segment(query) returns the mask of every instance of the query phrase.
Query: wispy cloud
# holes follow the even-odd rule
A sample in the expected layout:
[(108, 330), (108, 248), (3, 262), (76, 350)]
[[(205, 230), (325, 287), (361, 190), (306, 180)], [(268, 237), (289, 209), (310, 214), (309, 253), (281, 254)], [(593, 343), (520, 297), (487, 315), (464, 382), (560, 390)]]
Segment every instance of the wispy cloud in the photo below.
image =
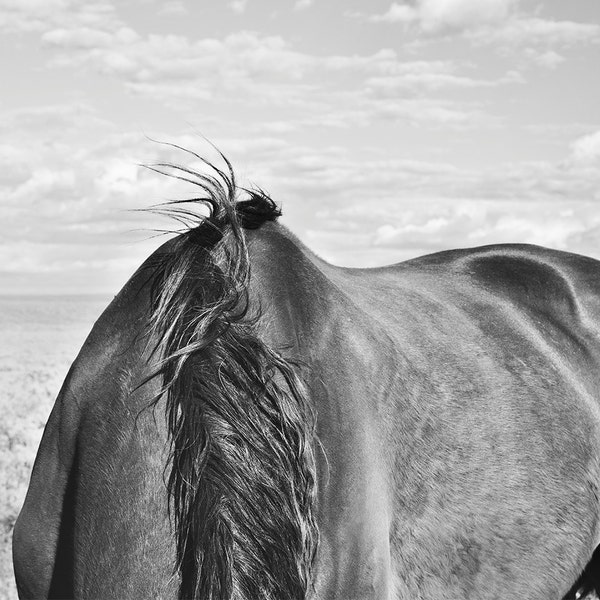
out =
[[(600, 138), (592, 102), (597, 86), (592, 76), (582, 88), (600, 26), (577, 22), (578, 10), (561, 9), (562, 21), (547, 5), (527, 12), (518, 0), (397, 0), (378, 13), (341, 23), (344, 5), (330, 6), (299, 0), (275, 11), (261, 3), (226, 3), (204, 14), (200, 27), (194, 18), (201, 12), (194, 2), (139, 0), (135, 6), (153, 7), (138, 19), (130, 9), (105, 0), (83, 3), (72, 0), (0, 0), (0, 29), (11, 43), (26, 44), (0, 119), (0, 190), (4, 211), (0, 229), (0, 262), (9, 261), (15, 277), (20, 272), (67, 279), (70, 272), (90, 282), (117, 269), (124, 277), (159, 241), (130, 245), (130, 240), (148, 237), (150, 229), (172, 226), (169, 222), (127, 209), (193, 194), (195, 190), (137, 167), (138, 162), (161, 160), (189, 161), (187, 157), (147, 142), (140, 131), (132, 134), (138, 114), (145, 117), (140, 128), (157, 119), (157, 137), (205, 152), (199, 136), (177, 134), (198, 125), (232, 159), (242, 185), (257, 182), (283, 204), (285, 223), (326, 257), (344, 264), (367, 265), (391, 262), (433, 250), (503, 241), (529, 241), (597, 255), (600, 247)], [(322, 43), (316, 25), (301, 29), (314, 16), (331, 35)], [(31, 79), (40, 74), (39, 97), (31, 94)], [(365, 37), (353, 44), (351, 28)], [(581, 70), (564, 68), (577, 58)], [(190, 19), (176, 18), (188, 10)]]
[[(577, 251), (600, 257), (600, 253), (594, 243), (600, 240), (600, 217), (597, 213), (597, 203), (600, 199), (600, 163), (587, 160), (597, 151), (595, 137), (588, 142), (584, 136), (565, 147), (563, 160), (507, 163), (488, 169), (459, 168), (449, 163), (386, 158), (372, 148), (366, 148), (360, 161), (341, 148), (333, 146), (316, 150), (284, 143), (280, 140), (267, 141), (222, 140), (227, 147), (235, 148), (233, 155), (277, 200), (284, 199), (284, 215), (302, 237), (323, 256), (335, 262), (364, 266), (391, 262), (446, 248), (506, 242), (528, 242)], [(579, 156), (579, 162), (572, 160), (575, 153)]]
[(41, 41), (49, 46), (67, 48), (75, 52), (83, 52), (93, 50), (97, 51), (107, 49), (116, 46), (122, 47), (132, 45), (139, 41), (140, 37), (132, 29), (125, 27), (120, 27), (115, 31), (110, 32), (86, 27), (79, 27), (68, 29), (60, 28), (47, 31), (41, 37)]
[(374, 22), (398, 23), (417, 27), (427, 33), (441, 33), (451, 31), (463, 31), (504, 20), (509, 14), (515, 2), (514, 0), (418, 0), (410, 4), (405, 2), (401, 3), (393, 2), (385, 13), (372, 15), (368, 19)]
[(374, 122), (380, 122), (391, 123), (402, 122), (427, 128), (435, 128), (466, 129), (474, 127), (494, 127), (498, 125), (498, 120), (473, 103), (455, 101), (443, 99), (425, 98), (373, 97), (365, 100), (363, 115), (365, 120), (364, 125)]
[[(49, 31), (43, 35), (43, 41), (61, 52), (53, 63), (60, 66), (89, 65), (104, 74), (120, 78), (134, 91), (182, 102), (187, 98), (207, 98), (222, 93), (229, 94), (250, 91), (260, 92), (261, 86), (273, 89), (288, 97), (286, 91), (294, 82), (299, 81), (315, 62), (312, 57), (295, 51), (286, 44), (282, 38), (276, 36), (262, 37), (254, 33), (242, 32), (231, 34), (222, 39), (203, 39), (193, 42), (181, 35), (151, 35), (142, 38), (128, 28), (120, 28), (114, 33), (99, 31), (94, 37), (88, 30), (76, 29), (68, 31), (62, 29)], [(95, 40), (93, 47), (84, 46), (83, 40)]]
[[(567, 248), (576, 238), (584, 251), (591, 252), (585, 233), (600, 225), (594, 206), (600, 199), (600, 137), (594, 132), (576, 139), (566, 148), (564, 162), (511, 163), (493, 170), (477, 171), (444, 163), (378, 157), (375, 149), (367, 147), (360, 161), (341, 148), (329, 145), (317, 150), (282, 141), (279, 137), (227, 138), (218, 141), (242, 170), (284, 203), (285, 214), (291, 214), (296, 229), (330, 259), (370, 265), (385, 259), (390, 261), (445, 247), (473, 245), (490, 241), (527, 241)], [(157, 222), (122, 210), (162, 199), (188, 196), (194, 190), (139, 169), (135, 164), (148, 155), (167, 160), (186, 161), (186, 156), (172, 156), (168, 148), (148, 145), (140, 136), (112, 134), (93, 144), (54, 147), (41, 144), (37, 154), (31, 155), (10, 143), (0, 146), (0, 156), (8, 159), (15, 177), (0, 182), (8, 213), (3, 222), (4, 237), (18, 240), (26, 230), (31, 253), (29, 269), (45, 256), (40, 246), (56, 243), (57, 235), (67, 243), (53, 268), (61, 267), (60, 256), (73, 255), (68, 246), (90, 245), (109, 259), (119, 251), (107, 250), (106, 242), (121, 245), (130, 231), (139, 227), (156, 227)], [(198, 149), (199, 139), (191, 136), (170, 138), (181, 145)], [(11, 119), (33, 123), (40, 115), (23, 113)], [(72, 154), (77, 156), (77, 167), (70, 166)]]
[(464, 75), (459, 75), (453, 72), (457, 69), (456, 65), (447, 64), (438, 69), (436, 64), (418, 63), (416, 69), (407, 69), (404, 73), (396, 75), (392, 74), (385, 77), (372, 77), (367, 79), (365, 83), (370, 91), (383, 96), (396, 95), (400, 92), (423, 90), (429, 91), (445, 89), (484, 88), (490, 88), (517, 83), (525, 83), (523, 78), (517, 71), (510, 71), (496, 79), (487, 79), (475, 78)]
[(158, 11), (158, 15), (171, 16), (179, 16), (188, 14), (188, 9), (182, 0), (170, 0), (161, 5)]
[(524, 49), (524, 54), (528, 61), (533, 64), (548, 69), (554, 69), (566, 61), (566, 57), (552, 50), (541, 50), (529, 47)]
[[(115, 286), (122, 285), (144, 258), (161, 242), (160, 238), (153, 239), (153, 229), (173, 225), (146, 214), (127, 210), (145, 208), (151, 203), (185, 195), (172, 180), (147, 173), (136, 164), (143, 158), (157, 156), (141, 135), (111, 133), (106, 124), (101, 134), (79, 136), (93, 131), (97, 124), (94, 117), (87, 124), (81, 116), (78, 125), (57, 134), (56, 124), (70, 107), (65, 106), (63, 111), (54, 106), (54, 121), (46, 130), (38, 110), (29, 115), (25, 109), (2, 122), (3, 143), (0, 147), (0, 159), (5, 167), (0, 182), (3, 216), (0, 228), (0, 288), (11, 291), (13, 283), (29, 291), (89, 292), (115, 290)], [(36, 125), (36, 146), (22, 146), (26, 132), (19, 124)]]
[(314, 1), (315, 0), (296, 0), (295, 4), (294, 5), (294, 10), (303, 10), (308, 8), (313, 5)]
[(598, 169), (600, 169), (600, 130), (594, 132), (581, 137), (572, 142), (571, 147), (572, 158), (578, 162), (590, 164), (595, 164)]
[(579, 43), (600, 43), (600, 26), (596, 24), (551, 20), (538, 17), (531, 17), (516, 15), (506, 21), (499, 27), (485, 27), (476, 29), (469, 32), (469, 38), (477, 43), (494, 44), (501, 44), (505, 46), (516, 45), (536, 46), (541, 45), (552, 47), (568, 46)]
[(121, 22), (114, 6), (109, 0), (96, 0), (84, 3), (72, 0), (0, 0), (0, 31), (7, 33), (18, 33), (43, 32), (55, 28), (61, 28), (68, 29), (80, 27), (87, 28), (91, 30), (103, 29), (108, 30), (112, 27), (118, 26)]
[[(117, 79), (132, 93), (161, 102), (170, 108), (188, 110), (202, 102), (219, 101), (230, 105), (243, 104), (251, 97), (254, 106), (296, 107), (288, 129), (309, 126), (356, 127), (379, 122), (411, 123), (420, 127), (468, 128), (479, 125), (496, 126), (497, 118), (486, 114), (486, 107), (477, 101), (430, 97), (430, 92), (457, 89), (482, 89), (522, 83), (521, 77), (514, 69), (494, 79), (475, 76), (468, 65), (445, 60), (401, 60), (395, 50), (383, 48), (370, 54), (313, 54), (298, 50), (281, 36), (268, 36), (248, 31), (239, 31), (220, 38), (203, 38), (194, 40), (182, 35), (141, 34), (119, 19), (113, 9), (99, 7), (75, 11), (75, 16), (57, 27), (58, 15), (49, 16), (39, 39), (50, 50), (49, 63), (56, 68), (87, 68), (100, 75)], [(510, 2), (497, 2), (482, 15), (479, 4), (460, 0), (457, 10), (464, 18), (481, 22), (508, 9)], [(446, 18), (433, 0), (427, 0), (418, 5), (425, 15), (436, 15), (440, 21)], [(557, 62), (557, 57), (546, 55), (545, 60)], [(246, 3), (239, 3), (234, 10), (243, 10)]]
[[(600, 199), (600, 145), (597, 131), (577, 138), (565, 148), (565, 160), (558, 162), (509, 163), (489, 170), (475, 170), (446, 163), (386, 157), (373, 147), (365, 147), (360, 159), (337, 145), (324, 145), (318, 149), (285, 141), (277, 136), (224, 137), (217, 141), (239, 168), (242, 185), (253, 183), (244, 180), (244, 172), (284, 204), (284, 219), (321, 254), (333, 261), (363, 266), (391, 262), (443, 248), (475, 245), (497, 241), (525, 241), (596, 254), (594, 244), (600, 240), (600, 218), (595, 207)], [(2, 223), (2, 237), (20, 257), (15, 263), (21, 270), (32, 273), (49, 269), (56, 273), (77, 271), (77, 261), (100, 274), (116, 268), (117, 257), (128, 258), (118, 267), (123, 276), (148, 253), (149, 244), (123, 247), (135, 228), (171, 226), (153, 217), (122, 211), (164, 199), (190, 196), (195, 190), (136, 167), (144, 156), (187, 163), (189, 157), (172, 153), (172, 148), (148, 144), (142, 137), (115, 133), (85, 144), (51, 146), (44, 143), (53, 134), (39, 130), (40, 149), (32, 156), (11, 142), (13, 129), (4, 121), (8, 142), (0, 146), (0, 156), (8, 159), (15, 178), (0, 181), (0, 190), (9, 209)], [(183, 134), (169, 140), (202, 152), (198, 137)], [(11, 120), (32, 123), (40, 116), (22, 113)], [(71, 164), (73, 155), (77, 157), (76, 167)], [(135, 237), (149, 237), (147, 232)]]
[(232, 11), (237, 14), (243, 14), (247, 8), (248, 0), (233, 0), (229, 5)]
[(503, 54), (518, 54), (521, 59), (527, 59), (530, 64), (551, 69), (555, 68), (566, 60), (557, 50), (579, 44), (600, 43), (600, 26), (596, 24), (543, 18), (537, 14), (528, 14), (519, 8), (519, 0), (416, 0), (412, 2), (393, 2), (385, 13), (358, 16), (374, 23), (384, 23), (399, 25), (423, 34), (415, 43), (420, 44), (431, 42), (439, 37), (461, 37), (475, 45), (484, 45), (493, 47)]
[[(98, 236), (103, 236), (103, 241), (124, 241), (123, 235), (134, 222), (143, 223), (148, 221), (126, 210), (148, 205), (143, 196), (159, 201), (173, 193), (176, 188), (173, 182), (165, 178), (152, 181), (137, 165), (144, 156), (154, 156), (148, 150), (149, 143), (139, 134), (117, 133), (111, 125), (80, 105), (65, 105), (44, 108), (22, 109), (9, 113), (0, 120), (3, 142), (0, 146), (0, 156), (5, 166), (10, 168), (10, 174), (0, 178), (0, 192), (6, 212), (2, 225), (3, 238), (23, 237), (25, 231), (29, 241), (51, 243), (57, 241), (57, 231), (65, 228), (72, 232), (86, 232), (79, 243), (98, 243)], [(23, 140), (30, 136), (35, 132), (36, 145), (24, 144)], [(67, 235), (61, 241), (65, 244), (73, 243), (77, 236)]]
[(321, 125), (327, 122), (336, 127), (353, 126), (381, 120), (413, 122), (418, 125), (462, 127), (486, 122), (484, 107), (454, 100), (432, 98), (427, 95), (433, 90), (499, 87), (523, 82), (517, 72), (510, 71), (495, 79), (482, 79), (460, 72), (469, 68), (451, 61), (401, 60), (395, 51), (383, 49), (371, 54), (333, 55), (318, 56), (297, 50), (281, 37), (260, 35), (252, 32), (240, 32), (220, 38), (208, 38), (192, 41), (183, 36), (140, 35), (123, 25), (112, 33), (104, 31), (91, 32), (86, 29), (54, 29), (43, 34), (42, 41), (57, 51), (51, 62), (58, 67), (87, 66), (106, 76), (118, 78), (134, 93), (161, 101), (174, 108), (189, 107), (200, 101), (219, 99), (229, 103), (246, 103), (246, 98), (251, 97), (255, 105), (296, 106), (295, 120), (299, 123)]

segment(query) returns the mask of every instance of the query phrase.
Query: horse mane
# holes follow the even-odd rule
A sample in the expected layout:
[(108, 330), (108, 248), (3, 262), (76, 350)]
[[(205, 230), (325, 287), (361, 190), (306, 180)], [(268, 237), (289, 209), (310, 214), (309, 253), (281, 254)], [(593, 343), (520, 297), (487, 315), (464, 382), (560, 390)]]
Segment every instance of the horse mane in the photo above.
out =
[[(257, 228), (281, 214), (274, 202), (261, 190), (244, 190), (250, 197), (240, 202), (232, 166), (222, 154), (228, 169), (222, 170), (192, 152), (209, 169), (207, 174), (165, 162), (148, 168), (200, 186), (202, 196), (158, 207), (186, 226), (184, 232), (173, 240), (174, 248), (159, 260), (153, 281), (151, 327), (152, 340), (157, 340), (158, 365), (153, 373), (162, 377), (161, 397), (165, 397), (170, 453), (166, 471), (170, 514), (174, 524), (176, 543), (176, 566), (180, 579), (179, 598), (200, 598), (204, 600), (304, 599), (309, 589), (318, 536), (314, 512), (316, 489), (313, 449), (314, 420), (308, 397), (295, 365), (266, 344), (257, 333), (258, 310), (250, 305), (249, 288), (250, 265), (244, 230)], [(201, 218), (192, 209), (199, 204), (208, 206), (211, 215)]]

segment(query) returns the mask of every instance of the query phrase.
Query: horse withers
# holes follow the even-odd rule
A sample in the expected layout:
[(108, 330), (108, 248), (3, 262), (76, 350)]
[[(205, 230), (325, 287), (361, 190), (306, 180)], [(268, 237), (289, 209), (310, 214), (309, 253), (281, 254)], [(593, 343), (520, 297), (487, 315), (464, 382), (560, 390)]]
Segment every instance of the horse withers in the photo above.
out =
[[(438, 253), (391, 266), (372, 269), (337, 268), (318, 258), (276, 221), (280, 211), (266, 195), (253, 191), (241, 202), (229, 163), (228, 169), (196, 174), (184, 168), (176, 174), (198, 184), (211, 213), (157, 250), (135, 274), (97, 322), (67, 376), (45, 429), (24, 506), (14, 529), (14, 562), (20, 598), (360, 599), (572, 599), (590, 597), (599, 590), (600, 557), (594, 551), (600, 541), (600, 263), (589, 258), (526, 245), (502, 245)], [(193, 221), (193, 203), (171, 206), (178, 220)]]

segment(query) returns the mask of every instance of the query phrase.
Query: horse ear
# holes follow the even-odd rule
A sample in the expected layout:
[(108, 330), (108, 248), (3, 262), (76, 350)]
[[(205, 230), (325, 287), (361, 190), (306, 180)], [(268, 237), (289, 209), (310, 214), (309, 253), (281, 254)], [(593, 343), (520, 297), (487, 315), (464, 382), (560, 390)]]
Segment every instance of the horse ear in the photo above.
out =
[(237, 202), (235, 207), (237, 215), (243, 228), (248, 229), (258, 229), (265, 221), (274, 221), (282, 214), (281, 211), (274, 201), (266, 194), (260, 190), (247, 190), (250, 196), (249, 199)]

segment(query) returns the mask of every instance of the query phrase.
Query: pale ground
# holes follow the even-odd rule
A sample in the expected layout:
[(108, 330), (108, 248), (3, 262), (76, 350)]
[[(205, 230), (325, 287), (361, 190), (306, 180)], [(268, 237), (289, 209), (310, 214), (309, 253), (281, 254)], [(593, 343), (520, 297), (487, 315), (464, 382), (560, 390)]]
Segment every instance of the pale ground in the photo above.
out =
[(0, 297), (0, 491), (0, 600), (13, 600), (17, 598), (14, 581), (11, 553), (12, 529), (25, 495), (34, 459), (44, 426), (66, 373), (96, 319), (109, 302), (109, 298), (81, 297)]

